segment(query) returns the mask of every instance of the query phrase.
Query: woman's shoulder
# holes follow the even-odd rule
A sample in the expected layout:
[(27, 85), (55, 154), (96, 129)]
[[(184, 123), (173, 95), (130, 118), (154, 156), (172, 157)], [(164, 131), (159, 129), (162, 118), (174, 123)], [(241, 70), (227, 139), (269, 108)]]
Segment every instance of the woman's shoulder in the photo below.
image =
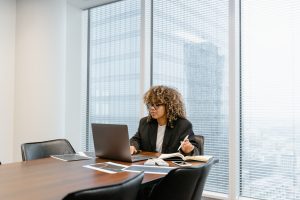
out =
[(174, 122), (178, 125), (183, 125), (188, 126), (192, 126), (192, 123), (187, 119), (183, 118), (179, 118)]
[(149, 122), (148, 117), (144, 117), (142, 118), (141, 118), (139, 123), (139, 127), (143, 127), (154, 126), (158, 123), (154, 120), (150, 120)]
[(143, 117), (140, 119), (140, 123), (146, 123), (147, 121), (147, 117)]
[[(144, 117), (140, 119), (140, 124), (148, 124), (149, 122), (148, 117)], [(152, 120), (149, 121), (152, 122)]]

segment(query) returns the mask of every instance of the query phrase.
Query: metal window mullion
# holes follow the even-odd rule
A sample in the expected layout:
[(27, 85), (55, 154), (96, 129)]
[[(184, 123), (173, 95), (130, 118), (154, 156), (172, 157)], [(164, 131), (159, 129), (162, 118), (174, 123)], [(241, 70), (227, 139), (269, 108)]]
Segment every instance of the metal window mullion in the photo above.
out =
[(142, 99), (145, 92), (146, 91), (147, 91), (151, 84), (151, 57), (152, 47), (151, 43), (152, 39), (152, 33), (151, 35), (152, 29), (152, 16), (151, 18), (152, 9), (151, 4), (152, 4), (150, 0), (141, 0), (141, 13), (140, 34), (140, 101), (140, 117), (143, 117), (145, 112), (145, 107)]
[(80, 123), (80, 131), (81, 135), (80, 140), (80, 150), (83, 151), (87, 151), (88, 149), (88, 138), (89, 136), (87, 131), (88, 111), (87, 113), (88, 103), (87, 105), (88, 97), (88, 92), (87, 94), (88, 88), (88, 74), (87, 76), (88, 70), (88, 47), (89, 34), (88, 31), (89, 27), (88, 14), (88, 10), (84, 10), (86, 11), (82, 11), (81, 20), (82, 27), (81, 28), (82, 32), (81, 45), (82, 49), (81, 60), (81, 77), (80, 81), (81, 81), (80, 103), (81, 107), (80, 110), (81, 114)]
[(89, 145), (90, 141), (89, 140), (90, 133), (89, 129), (90, 115), (89, 109), (90, 107), (89, 105), (90, 101), (89, 97), (90, 97), (90, 60), (90, 11), (91, 13), (90, 9), (89, 9), (86, 14), (87, 20), (87, 52), (86, 67), (87, 71), (86, 72), (86, 84), (87, 82), (86, 89), (86, 123), (86, 143), (85, 150), (88, 151), (90, 150)]
[(240, 72), (240, 9), (240, 0), (229, 0), (229, 64), (229, 126), (229, 188), (228, 199), (235, 200), (239, 198), (240, 191), (239, 190), (240, 183), (239, 179), (240, 169), (239, 162), (240, 164), (240, 151), (239, 153), (240, 145), (240, 91)]

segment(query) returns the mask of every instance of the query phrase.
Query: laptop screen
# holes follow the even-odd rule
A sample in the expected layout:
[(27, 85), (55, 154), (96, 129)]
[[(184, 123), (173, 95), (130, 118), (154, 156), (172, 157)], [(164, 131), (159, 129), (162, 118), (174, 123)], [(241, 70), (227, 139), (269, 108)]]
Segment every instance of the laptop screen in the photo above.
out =
[(92, 130), (94, 142), (95, 153), (97, 157), (105, 158), (110, 159), (122, 161), (131, 162), (130, 148), (128, 132), (128, 128), (127, 125), (107, 124), (99, 124), (93, 123), (92, 126)]

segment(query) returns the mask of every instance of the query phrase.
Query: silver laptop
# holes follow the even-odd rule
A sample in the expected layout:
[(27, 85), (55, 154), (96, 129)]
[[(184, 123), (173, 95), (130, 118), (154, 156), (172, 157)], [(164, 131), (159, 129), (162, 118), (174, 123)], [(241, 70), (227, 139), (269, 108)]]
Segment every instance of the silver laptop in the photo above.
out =
[(127, 125), (105, 124), (98, 124), (92, 123), (92, 130), (94, 143), (95, 153), (97, 157), (105, 158), (115, 160), (129, 162), (134, 162), (154, 158), (150, 156), (140, 155), (139, 154), (133, 155), (130, 154), (130, 146), (128, 133), (128, 129)]

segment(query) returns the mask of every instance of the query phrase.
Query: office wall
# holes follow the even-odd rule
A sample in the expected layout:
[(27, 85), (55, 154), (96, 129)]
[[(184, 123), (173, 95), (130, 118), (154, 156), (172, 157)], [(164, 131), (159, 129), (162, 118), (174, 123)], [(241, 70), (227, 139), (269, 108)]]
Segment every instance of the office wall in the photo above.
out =
[(14, 161), (21, 160), (20, 149), (20, 145), (25, 142), (45, 140), (57, 138), (63, 138), (65, 135), (65, 92), (66, 36), (66, 0), (28, 0), (24, 1), (17, 1), (16, 10), (16, 41), (15, 92), (14, 143)]
[(81, 116), (86, 114), (83, 109), (84, 103), (81, 95), (86, 95), (83, 80), (86, 80), (86, 73), (82, 72), (82, 62), (84, 62), (82, 59), (82, 44), (81, 44), (83, 35), (82, 34), (82, 10), (73, 6), (69, 4), (67, 6), (67, 10), (66, 49), (67, 49), (66, 54), (66, 92), (65, 107), (66, 111), (65, 118), (65, 135), (69, 140), (73, 146), (77, 151), (81, 151), (85, 150), (81, 148), (81, 131), (83, 123), (81, 121)]
[(15, 48), (15, 24), (16, 22), (15, 15), (16, 0), (0, 0), (0, 161), (5, 162), (12, 162), (13, 148), (12, 149), (13, 141), (13, 131), (14, 95), (14, 82)]
[(21, 143), (59, 138), (68, 138), (77, 151), (83, 150), (81, 146), (81, 131), (86, 127), (81, 127), (85, 118), (85, 108), (84, 104), (86, 92), (86, 62), (81, 58), (82, 54), (83, 40), (82, 10), (71, 5), (65, 0), (28, 0), (24, 1), (12, 0), (0, 0), (0, 92), (1, 96), (0, 101), (0, 162), (5, 163), (21, 160), (20, 147)]

